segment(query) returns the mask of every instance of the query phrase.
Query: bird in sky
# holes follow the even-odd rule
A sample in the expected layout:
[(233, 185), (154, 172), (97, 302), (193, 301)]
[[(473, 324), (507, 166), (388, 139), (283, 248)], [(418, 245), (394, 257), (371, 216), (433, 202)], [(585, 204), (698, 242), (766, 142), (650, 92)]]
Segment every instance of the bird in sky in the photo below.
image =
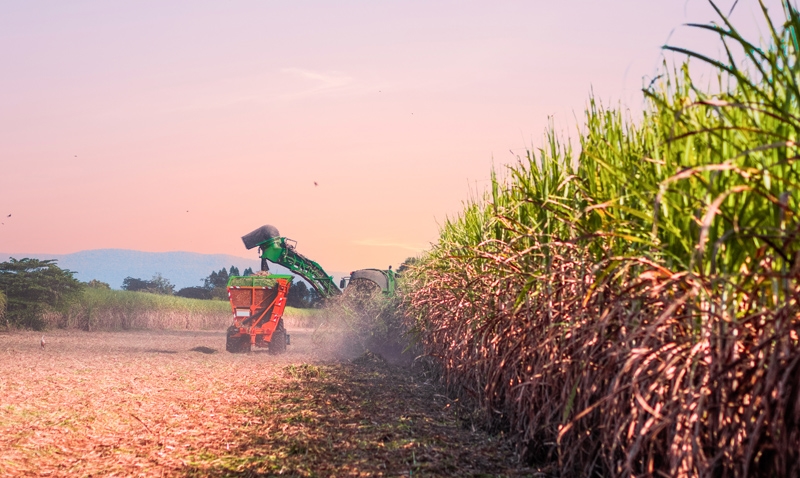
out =
[(314, 185), (315, 187), (319, 185), (318, 184), (315, 180), (314, 182)]
[(12, 215), (13, 214), (8, 214), (7, 218), (8, 217), (11, 217)]

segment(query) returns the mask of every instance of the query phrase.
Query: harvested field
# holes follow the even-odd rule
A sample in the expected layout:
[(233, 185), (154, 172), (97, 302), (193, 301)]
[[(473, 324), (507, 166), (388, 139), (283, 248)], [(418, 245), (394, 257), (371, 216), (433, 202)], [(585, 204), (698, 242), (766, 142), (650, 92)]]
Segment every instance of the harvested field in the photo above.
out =
[(288, 353), (277, 357), (260, 350), (247, 355), (235, 355), (224, 352), (224, 332), (198, 331), (162, 331), (86, 332), (58, 330), (45, 334), (46, 348), (40, 348), (41, 334), (26, 332), (0, 333), (0, 476), (411, 476), (523, 476), (526, 470), (515, 470), (512, 455), (498, 440), (463, 426), (454, 413), (455, 406), (433, 386), (414, 379), (408, 370), (393, 367), (374, 357), (338, 362), (316, 353), (311, 331), (294, 329)]

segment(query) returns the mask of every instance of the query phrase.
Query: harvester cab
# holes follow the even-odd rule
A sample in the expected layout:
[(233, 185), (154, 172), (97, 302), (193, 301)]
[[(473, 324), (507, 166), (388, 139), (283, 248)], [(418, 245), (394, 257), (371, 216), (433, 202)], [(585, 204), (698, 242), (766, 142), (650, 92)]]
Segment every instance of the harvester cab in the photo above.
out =
[(363, 269), (351, 272), (349, 277), (343, 278), (340, 283), (340, 288), (351, 287), (357, 287), (361, 289), (368, 288), (380, 288), (383, 293), (390, 296), (395, 294), (397, 276), (390, 265), (387, 270), (373, 269)]

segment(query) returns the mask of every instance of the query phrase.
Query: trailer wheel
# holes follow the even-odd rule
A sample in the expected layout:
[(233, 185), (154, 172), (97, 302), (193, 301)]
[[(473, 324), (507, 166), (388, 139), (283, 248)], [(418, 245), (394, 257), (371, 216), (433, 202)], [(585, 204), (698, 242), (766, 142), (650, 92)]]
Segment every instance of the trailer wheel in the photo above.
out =
[(250, 352), (251, 345), (249, 336), (245, 335), (236, 337), (239, 331), (235, 326), (230, 326), (227, 332), (226, 341), (226, 350), (231, 353), (246, 353)]
[(287, 341), (287, 336), (283, 321), (283, 319), (280, 319), (279, 323), (273, 334), (270, 342), (269, 343), (269, 353), (274, 354), (280, 354), (285, 353), (286, 349)]

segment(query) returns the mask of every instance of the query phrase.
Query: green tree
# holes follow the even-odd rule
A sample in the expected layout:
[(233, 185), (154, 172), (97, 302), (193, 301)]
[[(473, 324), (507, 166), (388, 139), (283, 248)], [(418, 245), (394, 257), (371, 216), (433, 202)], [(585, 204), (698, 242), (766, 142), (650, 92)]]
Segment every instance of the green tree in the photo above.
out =
[(204, 287), (208, 289), (221, 288), (219, 287), (225, 288), (229, 277), (228, 271), (224, 267), (219, 271), (213, 271), (209, 276), (204, 279)]
[(122, 289), (129, 291), (144, 291), (150, 287), (149, 281), (141, 279), (128, 276), (123, 280)]
[(218, 280), (217, 284), (214, 285), (217, 287), (225, 287), (229, 278), (229, 274), (225, 268), (222, 268), (217, 274)]
[(245, 276), (249, 276), (254, 274), (253, 268), (249, 267), (245, 269), (242, 275)]
[(397, 270), (397, 274), (402, 274), (410, 268), (414, 266), (419, 262), (419, 258), (417, 257), (407, 257), (399, 267)]
[(232, 265), (230, 268), (229, 272), (229, 276), (240, 276), (240, 273), (238, 268)]
[(152, 288), (149, 292), (166, 295), (173, 295), (175, 286), (166, 278), (162, 277), (160, 273), (156, 273), (150, 281)]
[[(5, 294), (1, 291), (0, 292), (0, 319), (2, 319), (5, 317), (5, 313), (7, 301)], [(8, 323), (7, 321), (7, 325), (9, 325)]]
[(6, 298), (6, 320), (9, 325), (31, 328), (38, 330), (44, 328), (45, 324), (41, 314), (49, 310), (64, 311), (78, 297), (83, 288), (83, 284), (73, 277), (74, 272), (60, 268), (55, 264), (56, 260), (41, 260), (25, 258), (18, 260), (12, 258), (7, 262), (0, 263), (0, 290)]
[(92, 279), (92, 280), (86, 283), (86, 286), (90, 288), (111, 290), (111, 288), (109, 284), (98, 280), (96, 279)]
[(320, 297), (314, 288), (308, 287), (304, 281), (299, 280), (292, 283), (286, 298), (286, 305), (291, 307), (300, 308), (310, 308), (318, 306), (320, 302)]
[(215, 285), (218, 281), (217, 272), (212, 270), (211, 274), (204, 279), (204, 288), (211, 290), (212, 289), (217, 286)]
[(145, 292), (166, 295), (172, 295), (174, 292), (174, 285), (166, 278), (162, 277), (160, 273), (156, 273), (151, 280), (146, 280), (130, 277), (126, 277), (123, 281), (122, 290)]

